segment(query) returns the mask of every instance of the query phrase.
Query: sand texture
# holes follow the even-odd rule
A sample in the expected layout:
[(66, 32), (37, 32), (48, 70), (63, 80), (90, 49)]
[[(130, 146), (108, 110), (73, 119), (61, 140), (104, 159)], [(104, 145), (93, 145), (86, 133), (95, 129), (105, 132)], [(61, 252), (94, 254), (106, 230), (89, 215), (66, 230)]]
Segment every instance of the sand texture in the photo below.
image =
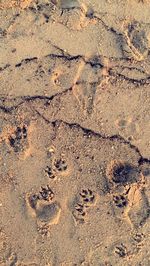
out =
[(150, 266), (150, 99), (150, 0), (125, 0), (0, 0), (0, 266)]

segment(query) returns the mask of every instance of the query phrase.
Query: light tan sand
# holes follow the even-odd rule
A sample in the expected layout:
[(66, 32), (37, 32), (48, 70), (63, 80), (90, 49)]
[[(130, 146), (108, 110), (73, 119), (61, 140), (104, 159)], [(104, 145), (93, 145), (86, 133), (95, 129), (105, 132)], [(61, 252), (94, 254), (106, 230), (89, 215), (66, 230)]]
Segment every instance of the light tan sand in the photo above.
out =
[(150, 1), (100, 0), (37, 0), (7, 1), (1, 0), (0, 5), (0, 131), (0, 266), (131, 266), (150, 266), (150, 109)]

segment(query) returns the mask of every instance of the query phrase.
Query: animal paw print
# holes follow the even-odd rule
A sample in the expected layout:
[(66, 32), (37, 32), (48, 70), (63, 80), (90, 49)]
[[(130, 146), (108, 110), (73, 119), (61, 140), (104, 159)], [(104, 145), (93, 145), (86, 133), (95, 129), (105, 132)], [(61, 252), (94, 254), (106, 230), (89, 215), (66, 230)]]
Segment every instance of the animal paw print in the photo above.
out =
[(79, 201), (75, 204), (74, 208), (75, 210), (73, 211), (73, 215), (77, 221), (83, 222), (85, 221), (85, 217), (87, 214), (87, 208), (94, 204), (95, 202), (95, 196), (92, 191), (93, 190), (87, 189), (82, 189), (82, 190), (79, 194)]
[(113, 200), (115, 204), (117, 207), (122, 208), (126, 207), (128, 202), (127, 203), (127, 198), (123, 195), (115, 195), (113, 198)]
[(32, 208), (35, 209), (37, 205), (37, 202), (40, 200), (48, 201), (52, 201), (54, 197), (54, 193), (50, 187), (49, 186), (48, 184), (46, 187), (41, 187), (41, 191), (40, 189), (39, 193), (31, 195), (30, 195), (29, 199), (29, 203)]
[(54, 164), (54, 165), (58, 172), (66, 171), (67, 169), (67, 164), (65, 160), (63, 159), (58, 159), (60, 160), (56, 160)]
[(65, 174), (67, 172), (68, 168), (66, 161), (63, 159), (58, 159), (60, 160), (55, 160), (52, 164), (52, 166), (47, 166), (45, 170), (45, 171), (50, 179), (55, 179), (57, 175), (57, 173), (61, 174)]
[(125, 246), (124, 244), (123, 246), (122, 242), (120, 245), (115, 247), (115, 251), (114, 251), (119, 257), (124, 258), (127, 254), (127, 250)]
[(33, 214), (32, 216), (36, 217), (37, 221), (38, 229), (42, 231), (41, 232), (42, 234), (46, 234), (46, 230), (47, 232), (49, 226), (53, 224), (57, 224), (59, 221), (61, 211), (61, 207), (59, 203), (55, 201), (53, 201), (54, 195), (54, 194), (50, 187), (48, 185), (45, 187), (41, 187), (41, 189), (39, 192), (39, 193), (31, 195), (27, 198), (28, 205), (32, 211), (31, 213)]
[(90, 205), (94, 204), (95, 199), (95, 195), (93, 194), (92, 190), (88, 189), (83, 189), (80, 193), (80, 195), (81, 199), (86, 207), (90, 206)]
[(73, 215), (76, 220), (83, 223), (84, 221), (84, 217), (86, 216), (86, 212), (85, 208), (83, 204), (78, 203), (74, 206), (75, 210), (73, 211)]
[(54, 193), (50, 187), (49, 186), (48, 184), (46, 187), (41, 187), (41, 192), (40, 190), (38, 198), (46, 201), (51, 201), (54, 197)]
[(144, 234), (139, 232), (135, 232), (132, 237), (135, 242), (138, 243), (142, 242), (144, 239), (145, 235)]
[(22, 127), (20, 127), (18, 126), (15, 131), (13, 135), (9, 137), (9, 141), (10, 145), (14, 150), (16, 152), (18, 152), (24, 150), (24, 145), (28, 144), (27, 143), (26, 138), (27, 140), (27, 129), (25, 125)]
[(47, 166), (45, 170), (46, 173), (50, 179), (54, 179), (56, 177), (54, 169), (52, 169), (52, 167)]

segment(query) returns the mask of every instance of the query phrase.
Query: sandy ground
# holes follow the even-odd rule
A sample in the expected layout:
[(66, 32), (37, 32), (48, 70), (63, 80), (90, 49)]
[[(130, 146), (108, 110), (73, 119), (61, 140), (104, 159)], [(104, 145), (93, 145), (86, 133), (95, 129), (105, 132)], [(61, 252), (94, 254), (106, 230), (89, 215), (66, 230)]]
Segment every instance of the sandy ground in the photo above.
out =
[(125, 266), (150, 266), (150, 105), (150, 1), (102, 0), (0, 0), (0, 188), (0, 266)]

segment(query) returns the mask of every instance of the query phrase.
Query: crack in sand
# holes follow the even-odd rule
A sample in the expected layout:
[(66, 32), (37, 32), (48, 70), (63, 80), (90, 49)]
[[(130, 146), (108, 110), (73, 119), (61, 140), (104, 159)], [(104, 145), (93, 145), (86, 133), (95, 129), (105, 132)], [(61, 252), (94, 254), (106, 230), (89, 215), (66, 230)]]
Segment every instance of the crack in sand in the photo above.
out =
[(116, 74), (110, 73), (110, 75), (116, 77), (116, 78), (119, 77), (123, 80), (126, 80), (134, 84), (138, 84), (140, 86), (147, 84), (149, 84), (150, 82), (150, 76), (146, 77), (148, 78), (139, 79), (141, 80), (138, 79), (130, 78), (120, 73), (116, 72)]
[[(123, 36), (121, 32), (119, 32), (112, 27), (110, 27), (103, 21), (104, 20), (97, 15), (99, 15), (99, 13), (94, 13), (94, 16), (93, 17), (99, 21), (105, 28), (106, 30), (111, 32), (119, 36)], [(101, 15), (105, 16), (103, 15), (109, 15), (109, 13), (104, 13), (106, 14), (100, 14)]]
[[(75, 55), (73, 56), (67, 53), (62, 49), (54, 45), (54, 47), (60, 50), (62, 54), (56, 54), (52, 53), (45, 56), (43, 57), (46, 58), (59, 59), (63, 59), (67, 61), (72, 61), (81, 59), (86, 64), (84, 65), (88, 64), (93, 68), (97, 66), (100, 66), (101, 68), (106, 67), (103, 61), (103, 59), (110, 59), (107, 57), (102, 56), (104, 55), (100, 55), (95, 58), (87, 58), (86, 56), (80, 55)], [(150, 77), (146, 71), (139, 69), (136, 67), (130, 68), (132, 67), (124, 66), (118, 66), (118, 67), (122, 69), (122, 71), (126, 69), (132, 71), (136, 70), (143, 74), (148, 75), (146, 78), (139, 79), (135, 78), (131, 78), (127, 76), (122, 74), (117, 71), (114, 72), (114, 70), (117, 66), (118, 65), (113, 64), (115, 65), (109, 67), (108, 73), (110, 77), (120, 77), (120, 78), (128, 81), (135, 84), (135, 83), (139, 85), (140, 86), (142, 86), (150, 83)], [(29, 58), (25, 58), (15, 65), (16, 68), (22, 67), (21, 66), (29, 63), (32, 61), (38, 61), (38, 58), (36, 57), (33, 57)], [(4, 71), (11, 67), (11, 65), (10, 64), (6, 64), (3, 68), (1, 66), (0, 71), (0, 72)], [(126, 61), (128, 61), (127, 58)], [(95, 59), (95, 63), (94, 61)]]
[[(72, 124), (62, 120), (57, 120), (51, 121), (47, 119), (38, 111), (37, 111), (35, 107), (34, 109), (38, 115), (39, 115), (48, 123), (62, 122), (66, 124), (71, 127), (74, 126), (79, 128), (83, 130), (86, 134), (90, 134), (98, 136), (105, 139), (117, 140), (121, 141), (126, 144), (127, 144), (132, 148), (138, 153), (140, 157), (139, 161), (139, 165), (141, 165), (144, 163), (150, 163), (150, 161), (149, 159), (142, 156), (139, 149), (135, 145), (131, 144), (128, 140), (125, 139), (121, 136), (119, 134), (117, 135), (108, 136), (100, 134), (100, 133), (83, 127), (79, 124), (75, 123)], [(40, 100), (51, 101), (56, 97), (64, 95), (70, 91), (72, 91), (75, 84), (73, 84), (70, 88), (65, 90), (65, 91), (57, 93), (49, 97), (47, 96), (39, 96), (41, 95), (34, 96), (30, 96), (20, 97), (18, 98), (22, 101), (16, 105), (9, 107), (4, 106), (6, 105), (0, 105), (0, 110), (6, 113), (12, 114), (12, 112), (24, 103), (26, 102), (30, 102), (36, 100)], [(31, 60), (35, 60), (33, 59), (28, 59), (27, 62)], [(16, 98), (12, 99), (14, 100), (18, 99)], [(3, 99), (4, 102), (5, 98), (5, 96)], [(74, 60), (73, 57), (72, 60)], [(135, 82), (134, 80), (133, 82)], [(141, 85), (143, 85), (142, 83)]]
[[(75, 128), (74, 127), (82, 130), (85, 134), (85, 135), (89, 137), (90, 135), (103, 139), (108, 139), (114, 141), (116, 140), (122, 143), (129, 145), (131, 149), (134, 149), (135, 151), (139, 156), (138, 164), (141, 165), (145, 163), (150, 164), (150, 159), (143, 157), (139, 149), (129, 141), (124, 138), (118, 134), (116, 135), (108, 135), (102, 134), (93, 130), (86, 128), (77, 123), (70, 123), (64, 120), (49, 120), (43, 115), (34, 107), (32, 107), (33, 109), (46, 123), (51, 124), (55, 127), (57, 123), (58, 124), (63, 123), (71, 128)], [(47, 100), (51, 100), (57, 95), (50, 97), (39, 96), (31, 97), (25, 97), (24, 101), (23, 101), (17, 105), (9, 108), (3, 107), (5, 106), (0, 106), (0, 108), (3, 112), (7, 113), (12, 114), (13, 110), (16, 109), (26, 101), (29, 102), (29, 101), (33, 101), (38, 99)], [(59, 96), (67, 92), (68, 90), (62, 93), (58, 93), (57, 96)], [(72, 88), (68, 89), (71, 90)]]
[(131, 149), (135, 150), (135, 151), (139, 156), (140, 157), (138, 161), (139, 166), (145, 163), (150, 164), (150, 160), (148, 158), (144, 158), (140, 152), (140, 150), (134, 145), (130, 143), (131, 142), (125, 139), (121, 136), (119, 134), (110, 136), (106, 135), (100, 133), (84, 127), (77, 123), (70, 123), (63, 120), (49, 120), (37, 110), (35, 109), (37, 108), (33, 108), (36, 112), (46, 123), (49, 123), (52, 124), (55, 128), (58, 124), (62, 123), (66, 125), (70, 128), (77, 128), (83, 131), (87, 137), (90, 137), (91, 135), (99, 138), (107, 140), (107, 139), (112, 141), (112, 142), (116, 140), (120, 142), (121, 143), (128, 144)]

